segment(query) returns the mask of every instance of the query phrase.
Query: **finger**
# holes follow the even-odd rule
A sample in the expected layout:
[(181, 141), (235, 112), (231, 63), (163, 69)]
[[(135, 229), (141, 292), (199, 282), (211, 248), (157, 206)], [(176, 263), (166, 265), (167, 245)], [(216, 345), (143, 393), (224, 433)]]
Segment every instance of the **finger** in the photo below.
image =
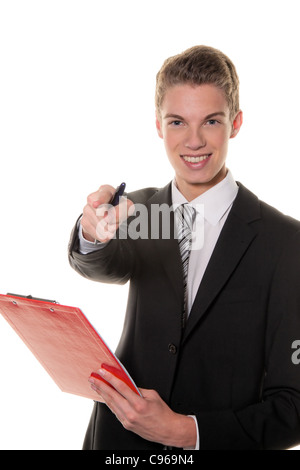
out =
[(111, 392), (114, 390), (115, 393), (117, 393), (110, 384), (99, 376), (100, 375), (92, 373), (88, 380), (90, 384), (92, 389), (96, 391), (99, 395), (104, 398), (103, 395), (104, 395), (108, 396), (110, 391)]
[[(111, 390), (107, 389), (107, 391), (110, 395), (112, 388), (120, 395), (126, 399), (130, 403), (136, 402), (136, 399), (141, 400), (142, 398), (125, 383), (125, 382), (103, 368), (100, 368), (97, 372), (104, 381), (107, 382), (110, 389)], [(101, 388), (103, 383), (107, 386), (102, 380), (100, 384), (99, 384)]]
[[(135, 209), (134, 203), (129, 199), (126, 197), (121, 196), (120, 204), (113, 209), (115, 209), (116, 219), (117, 223), (120, 224), (123, 222), (134, 213)], [(109, 222), (110, 223), (109, 219), (113, 208), (110, 208), (109, 212), (108, 210), (107, 218)]]
[(133, 214), (135, 209), (134, 205), (132, 201), (123, 196), (122, 195), (120, 202), (117, 206), (113, 206), (110, 204), (102, 204), (96, 209), (96, 213), (97, 217), (104, 217), (107, 223), (111, 225), (118, 225), (127, 219), (131, 215)]
[(97, 393), (110, 409), (118, 418), (121, 422), (126, 413), (130, 407), (128, 400), (121, 394), (105, 379), (99, 377), (99, 374), (93, 374), (89, 379), (91, 388)]
[(107, 241), (112, 239), (115, 235), (118, 226), (113, 224), (111, 225), (107, 224), (107, 223), (104, 218), (103, 218), (98, 221), (96, 228), (96, 233), (95, 238), (100, 241)]
[(108, 204), (111, 200), (114, 194), (115, 190), (115, 188), (109, 185), (102, 185), (96, 192), (92, 193), (88, 196), (87, 201), (90, 206), (95, 209), (101, 205), (102, 204)]
[(91, 206), (87, 204), (84, 208), (83, 210), (83, 214), (80, 222), (82, 227), (84, 237), (88, 239), (89, 239), (89, 237), (94, 241), (96, 237), (96, 227), (99, 221), (95, 213), (95, 210), (91, 208)]
[(102, 401), (104, 401), (107, 406), (125, 428), (126, 429), (128, 425), (128, 420), (127, 416), (132, 414), (132, 410), (131, 405), (127, 399), (114, 388), (113, 388), (111, 384), (107, 382), (103, 382), (104, 379), (98, 379), (93, 377), (88, 380), (91, 382), (91, 388), (100, 396)]
[(109, 240), (113, 238), (120, 224), (124, 222), (134, 211), (134, 205), (132, 201), (122, 196), (119, 206), (112, 206), (108, 204), (104, 204), (100, 206), (96, 209), (97, 222), (96, 231), (96, 239), (101, 240), (105, 239)]
[(83, 212), (82, 219), (83, 224), (86, 223), (94, 226), (97, 224), (98, 220), (96, 213), (96, 211), (88, 204), (84, 207)]
[[(89, 197), (89, 203), (84, 207), (81, 222), (84, 237), (89, 240), (93, 241), (96, 239), (102, 242), (108, 241), (113, 238), (115, 233), (118, 228), (120, 221), (119, 222), (120, 206), (114, 207), (109, 204), (101, 204), (101, 206), (96, 209), (91, 206), (92, 202), (92, 194)], [(122, 217), (122, 221), (128, 216), (128, 212), (132, 211), (133, 203), (125, 198), (121, 202)], [(99, 193), (92, 193), (97, 195)], [(105, 198), (108, 194), (107, 192)], [(109, 209), (110, 211), (108, 216)]]

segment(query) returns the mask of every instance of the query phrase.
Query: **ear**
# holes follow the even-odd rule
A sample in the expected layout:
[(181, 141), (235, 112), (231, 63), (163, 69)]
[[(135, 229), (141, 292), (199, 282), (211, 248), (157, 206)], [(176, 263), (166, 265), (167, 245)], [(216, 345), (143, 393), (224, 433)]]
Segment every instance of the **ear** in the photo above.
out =
[(161, 122), (156, 113), (156, 127), (159, 137), (163, 139), (163, 135), (162, 130)]
[(243, 114), (241, 110), (237, 113), (237, 114), (233, 121), (232, 130), (230, 137), (230, 138), (234, 138), (238, 133), (242, 125), (243, 121)]

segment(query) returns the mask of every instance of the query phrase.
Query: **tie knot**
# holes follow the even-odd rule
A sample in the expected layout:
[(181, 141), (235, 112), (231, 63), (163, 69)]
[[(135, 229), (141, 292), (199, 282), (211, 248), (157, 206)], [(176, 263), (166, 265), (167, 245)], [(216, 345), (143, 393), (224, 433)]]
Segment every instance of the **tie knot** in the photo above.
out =
[(176, 209), (178, 213), (180, 223), (184, 226), (184, 225), (187, 226), (192, 232), (192, 226), (195, 219), (196, 213), (195, 208), (187, 204), (182, 204)]

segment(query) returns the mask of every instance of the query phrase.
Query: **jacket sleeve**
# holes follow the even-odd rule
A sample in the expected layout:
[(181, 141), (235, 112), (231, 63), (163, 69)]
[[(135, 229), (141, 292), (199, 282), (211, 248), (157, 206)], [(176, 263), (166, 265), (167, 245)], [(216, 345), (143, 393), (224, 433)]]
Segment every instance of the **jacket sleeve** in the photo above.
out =
[(197, 417), (200, 434), (200, 449), (207, 449), (287, 449), (300, 444), (300, 361), (295, 359), (300, 356), (294, 348), (300, 345), (300, 232), (298, 232), (284, 250), (274, 276), (269, 297), (265, 342), (265, 374), (262, 386), (262, 402), (237, 410), (226, 410), (218, 412), (197, 413)]
[(106, 283), (125, 284), (130, 278), (134, 270), (135, 262), (135, 258), (130, 241), (126, 239), (112, 239), (104, 248), (88, 254), (82, 254), (79, 252), (78, 219), (72, 231), (68, 247), (68, 256), (69, 262), (72, 268), (81, 275), (91, 280)]

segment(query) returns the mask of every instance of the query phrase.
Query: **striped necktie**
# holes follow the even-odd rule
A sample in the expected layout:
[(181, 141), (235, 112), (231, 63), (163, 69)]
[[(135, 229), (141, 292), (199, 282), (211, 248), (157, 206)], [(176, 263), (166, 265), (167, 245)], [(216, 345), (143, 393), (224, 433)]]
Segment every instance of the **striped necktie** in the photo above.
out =
[(182, 260), (183, 276), (184, 298), (184, 308), (182, 318), (182, 327), (184, 328), (186, 323), (187, 317), (187, 279), (189, 259), (191, 247), (192, 231), (192, 226), (196, 215), (195, 208), (186, 204), (182, 204), (176, 209), (178, 218), (178, 240), (180, 252)]

